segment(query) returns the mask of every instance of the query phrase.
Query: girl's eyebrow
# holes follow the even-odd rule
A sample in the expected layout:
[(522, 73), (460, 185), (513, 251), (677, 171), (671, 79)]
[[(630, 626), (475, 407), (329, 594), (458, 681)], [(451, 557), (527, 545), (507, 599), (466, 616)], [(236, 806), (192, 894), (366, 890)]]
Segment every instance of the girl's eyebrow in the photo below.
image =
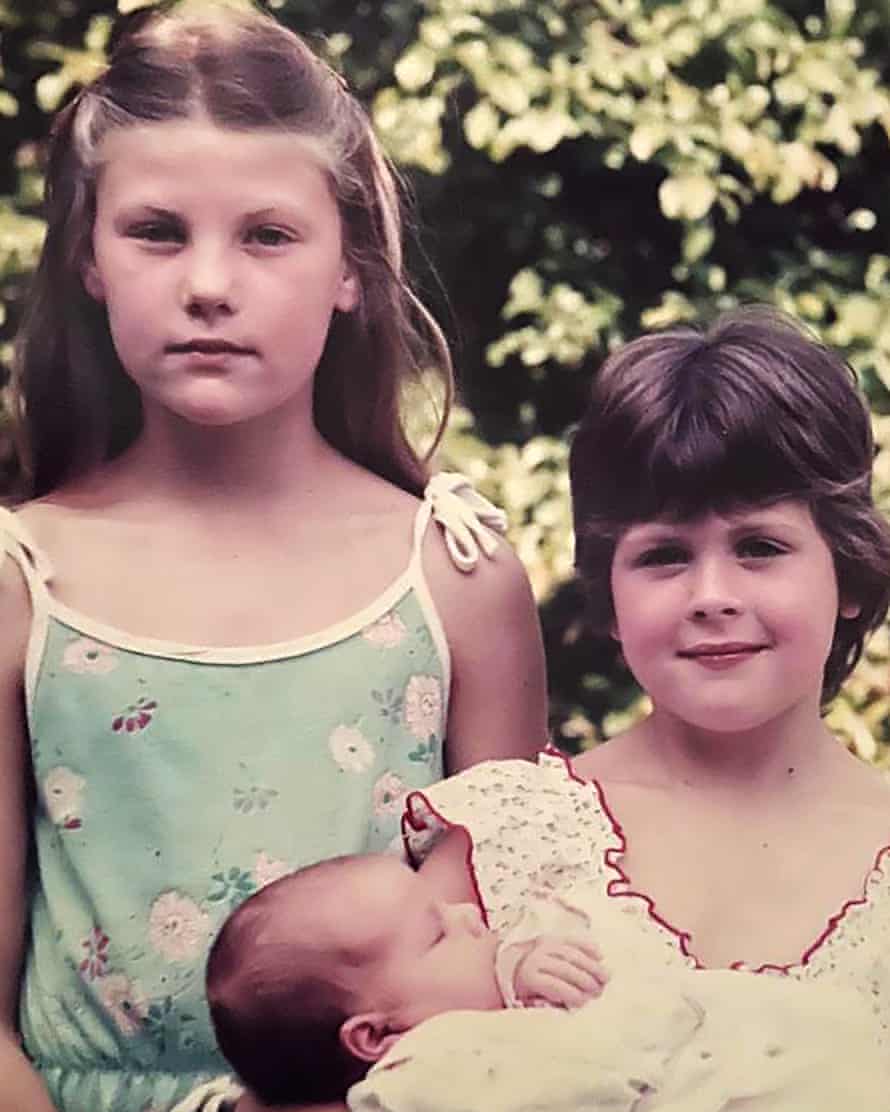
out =
[(265, 220), (280, 220), (284, 219), (290, 222), (299, 224), (312, 222), (312, 213), (307, 207), (292, 199), (286, 199), (243, 213), (239, 218), (242, 222), (247, 223)]
[(659, 522), (655, 521), (633, 524), (625, 533), (623, 539), (634, 545), (652, 543), (675, 538), (683, 533), (684, 523), (680, 522)]
[(289, 211), (300, 211), (296, 202), (272, 204), (256, 210), (252, 210), (244, 214), (247, 219), (261, 219), (277, 215), (282, 212), (285, 208)]
[(124, 220), (139, 216), (139, 217), (150, 216), (158, 219), (173, 220), (180, 219), (179, 214), (172, 210), (147, 202), (134, 202), (126, 205), (119, 211), (118, 217)]
[(799, 535), (800, 528), (794, 522), (788, 521), (780, 517), (765, 517), (761, 515), (752, 515), (748, 517), (742, 517), (733, 521), (730, 532), (731, 537), (735, 538), (740, 535), (752, 533), (779, 533), (786, 534), (790, 537)]
[(770, 528), (779, 526), (795, 528), (795, 522), (789, 519), (788, 513), (781, 508), (771, 505), (761, 506), (742, 507), (735, 511), (728, 512), (725, 516), (733, 526)]

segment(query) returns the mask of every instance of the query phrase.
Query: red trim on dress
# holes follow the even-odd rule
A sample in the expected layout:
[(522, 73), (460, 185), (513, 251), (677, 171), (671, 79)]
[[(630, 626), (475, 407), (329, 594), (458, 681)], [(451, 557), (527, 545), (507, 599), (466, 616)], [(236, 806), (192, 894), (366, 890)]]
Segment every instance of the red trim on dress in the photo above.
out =
[[(607, 847), (603, 855), (605, 864), (619, 875), (607, 883), (606, 894), (610, 897), (631, 897), (642, 901), (650, 918), (675, 937), (683, 954), (694, 962), (696, 970), (708, 968), (689, 947), (692, 933), (682, 931), (658, 913), (651, 897), (631, 887), (631, 881), (617, 860), (627, 852), (627, 841), (622, 827), (609, 805), (603, 788), (599, 781), (593, 778), (586, 780), (575, 772), (570, 758), (556, 750), (544, 750), (551, 754), (563, 757), (569, 774), (575, 781), (592, 785), (597, 794), (602, 810), (608, 819), (619, 842), (618, 847)], [(862, 886), (862, 895), (846, 901), (837, 913), (829, 917), (826, 926), (797, 961), (784, 964), (765, 963), (751, 968), (742, 960), (733, 961), (727, 969), (755, 973), (774, 972), (788, 975), (792, 969), (804, 967), (843, 921), (852, 907), (866, 905), (869, 901), (869, 883), (874, 873), (880, 869), (882, 858), (890, 852), (890, 842), (877, 851), (873, 864), (866, 874)], [(623, 891), (615, 890), (616, 885), (627, 885)]]
[(571, 779), (580, 784), (587, 784), (593, 782), (583, 778), (576, 773), (572, 764), (571, 758), (566, 754), (551, 744), (548, 744), (544, 749), (540, 751), (540, 755), (560, 758), (564, 764), (566, 773)]
[(875, 872), (880, 871), (882, 858), (890, 852), (890, 843), (878, 850), (873, 864), (866, 874), (863, 884), (863, 893), (860, 897), (852, 898), (844, 903), (838, 912), (829, 918), (825, 928), (797, 962), (781, 965), (766, 963), (751, 969), (741, 961), (731, 964), (730, 969), (743, 969), (749, 972), (758, 973), (770, 971), (788, 974), (791, 969), (806, 966), (810, 960), (843, 921), (849, 911), (852, 907), (868, 905), (869, 900), (868, 887), (871, 879)]
[[(605, 885), (608, 898), (631, 898), (641, 901), (649, 918), (675, 938), (682, 954), (693, 962), (695, 969), (709, 969), (690, 948), (691, 933), (678, 928), (657, 911), (654, 900), (645, 893), (631, 887), (631, 880), (620, 865), (620, 859), (627, 851), (627, 841), (623, 828), (609, 804), (602, 784), (594, 778), (587, 779), (577, 774), (570, 756), (549, 744), (538, 754), (561, 759), (567, 776), (576, 783), (591, 786), (619, 844), (603, 849), (604, 864), (617, 875)], [(825, 927), (797, 960), (786, 964), (765, 963), (751, 968), (743, 960), (733, 961), (726, 969), (756, 973), (779, 973), (787, 975), (794, 969), (805, 967), (845, 919), (852, 908), (869, 904), (869, 882), (882, 866), (883, 859), (890, 854), (890, 842), (879, 849), (863, 881), (861, 895), (847, 900), (835, 914), (829, 917)], [(425, 816), (418, 812), (419, 800), (433, 817), (447, 830), (457, 827), (466, 831), (468, 842), (465, 862), (469, 879), (486, 926), (490, 925), (474, 861), (475, 847), (471, 831), (464, 825), (450, 821), (432, 805), (422, 791), (416, 789), (407, 795), (401, 822), (403, 840), (407, 857), (415, 868), (419, 865), (410, 845), (408, 827), (420, 833), (430, 828)]]
[(402, 840), (408, 860), (415, 869), (419, 868), (420, 864), (412, 850), (408, 827), (419, 833), (430, 829), (426, 816), (417, 812), (418, 801), (422, 801), (428, 815), (430, 814), (449, 831), (453, 829), (462, 829), (467, 837), (467, 847), (465, 855), (465, 866), (485, 927), (490, 929), (488, 912), (483, 900), (474, 862), (475, 844), (470, 829), (463, 824), (453, 822), (440, 813), (429, 801), (422, 790), (413, 790), (406, 796), (401, 821)]

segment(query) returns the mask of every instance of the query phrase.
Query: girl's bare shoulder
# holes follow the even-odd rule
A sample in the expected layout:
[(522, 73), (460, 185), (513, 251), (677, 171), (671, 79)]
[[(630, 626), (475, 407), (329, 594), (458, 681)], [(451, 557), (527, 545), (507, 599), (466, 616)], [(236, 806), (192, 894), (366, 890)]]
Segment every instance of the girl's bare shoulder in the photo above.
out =
[(96, 565), (98, 550), (107, 548), (109, 540), (115, 536), (114, 516), (106, 509), (61, 494), (24, 503), (16, 511), (24, 532), (33, 543), (36, 553), (43, 557), (56, 575), (65, 578), (71, 568)]
[(28, 587), (23, 574), (17, 563), (0, 548), (0, 628), (3, 632), (0, 638), (0, 686), (6, 687), (9, 680), (17, 684), (23, 670), (31, 624), (31, 602)]
[(886, 824), (889, 840), (890, 833), (890, 812), (890, 770), (878, 767), (856, 756), (839, 743), (838, 773), (833, 777), (828, 794), (836, 806), (850, 809), (851, 814), (870, 812)]
[(572, 759), (573, 772), (582, 779), (595, 780), (604, 784), (646, 784), (651, 778), (651, 771), (636, 742), (635, 731), (632, 729), (616, 737), (598, 744)]
[(26, 502), (15, 508), (15, 513), (27, 532), (42, 550), (50, 547), (61, 539), (67, 542), (71, 533), (83, 526), (85, 517), (83, 507), (78, 505), (77, 500), (70, 500), (63, 497), (49, 497)]

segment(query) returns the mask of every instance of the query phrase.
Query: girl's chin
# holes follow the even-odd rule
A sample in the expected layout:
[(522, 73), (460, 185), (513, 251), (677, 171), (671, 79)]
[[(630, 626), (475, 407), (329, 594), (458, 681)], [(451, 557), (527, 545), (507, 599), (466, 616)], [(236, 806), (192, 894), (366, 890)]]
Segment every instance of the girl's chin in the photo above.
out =
[(763, 729), (779, 718), (790, 708), (786, 706), (765, 708), (743, 707), (735, 705), (716, 705), (707, 707), (679, 707), (667, 708), (671, 716), (682, 725), (697, 732), (721, 736), (739, 735)]
[(266, 416), (269, 412), (264, 408), (256, 407), (252, 408), (244, 405), (221, 404), (216, 402), (203, 403), (199, 401), (191, 403), (183, 403), (162, 407), (175, 419), (197, 428), (223, 430), (245, 426)]

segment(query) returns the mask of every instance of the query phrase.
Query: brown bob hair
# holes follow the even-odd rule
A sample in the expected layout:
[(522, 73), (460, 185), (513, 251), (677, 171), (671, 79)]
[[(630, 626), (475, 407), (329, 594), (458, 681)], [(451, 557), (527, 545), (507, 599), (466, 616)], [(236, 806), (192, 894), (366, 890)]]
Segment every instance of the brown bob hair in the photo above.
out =
[(883, 622), (890, 599), (890, 526), (872, 502), (871, 475), (874, 451), (869, 413), (851, 367), (788, 317), (768, 307), (751, 306), (723, 314), (707, 331), (684, 326), (637, 338), (610, 355), (594, 377), (589, 402), (572, 444), (570, 461), (577, 571), (585, 589), (592, 626), (605, 634), (614, 619), (609, 578), (617, 540), (631, 524), (660, 517), (689, 521), (707, 513), (791, 498), (805, 502), (832, 552), (841, 599), (859, 605), (858, 616), (838, 619), (823, 679), (823, 704), (832, 699), (860, 656), (865, 637)]

